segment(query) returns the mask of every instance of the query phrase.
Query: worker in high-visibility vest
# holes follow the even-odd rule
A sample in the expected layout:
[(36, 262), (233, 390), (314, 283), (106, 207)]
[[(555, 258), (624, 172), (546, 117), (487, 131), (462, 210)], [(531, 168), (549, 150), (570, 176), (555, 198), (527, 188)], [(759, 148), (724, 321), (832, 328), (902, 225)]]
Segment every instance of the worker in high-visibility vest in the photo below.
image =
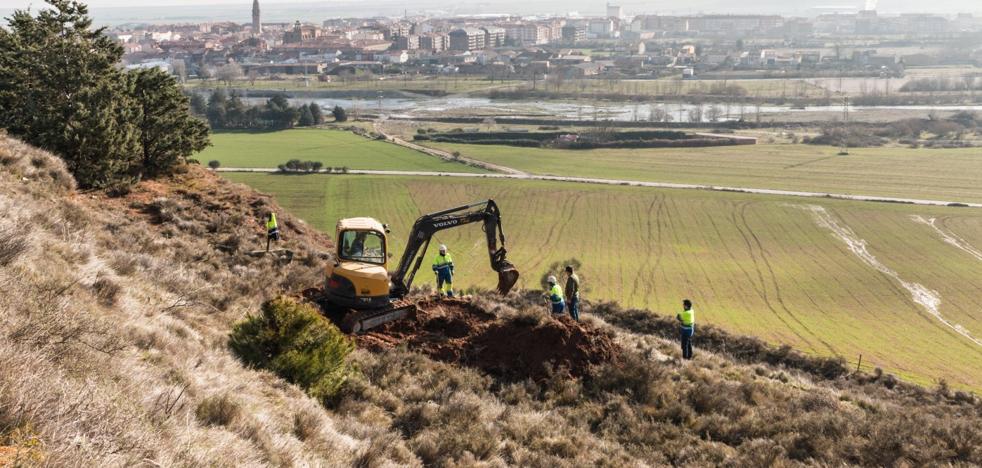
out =
[(692, 359), (693, 355), (692, 344), (692, 338), (694, 334), (695, 318), (695, 313), (692, 307), (692, 302), (688, 299), (683, 300), (683, 311), (677, 315), (677, 319), (680, 323), (680, 339), (683, 359)]
[(551, 310), (553, 314), (563, 314), (564, 310), (564, 291), (558, 284), (557, 278), (554, 276), (549, 276), (547, 280), (549, 287), (548, 295), (551, 305)]
[(454, 272), (454, 266), (452, 257), (449, 253), (446, 245), (440, 245), (438, 253), (433, 262), (433, 270), (437, 277), (437, 290), (441, 296), (454, 297), (452, 279)]
[(266, 250), (268, 253), (270, 246), (270, 241), (274, 240), (279, 241), (280, 237), (277, 220), (274, 212), (269, 212), (267, 216), (266, 226), (267, 232), (267, 239)]

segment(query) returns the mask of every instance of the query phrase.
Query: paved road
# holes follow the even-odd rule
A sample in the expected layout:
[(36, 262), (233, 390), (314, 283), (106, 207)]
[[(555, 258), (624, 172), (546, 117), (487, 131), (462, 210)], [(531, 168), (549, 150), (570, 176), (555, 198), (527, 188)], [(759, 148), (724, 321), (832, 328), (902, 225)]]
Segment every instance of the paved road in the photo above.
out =
[[(982, 208), (982, 203), (969, 203), (965, 202), (887, 197), (817, 192), (794, 191), (708, 185), (608, 179), (541, 175), (522, 173), (504, 173), (486, 174), (418, 171), (358, 170), (349, 170), (348, 175), (380, 175), (471, 178), (502, 179), (534, 180), (628, 186), (730, 192), (812, 198), (836, 199), (871, 202), (895, 203), (932, 206), (961, 206), (975, 208)], [(218, 168), (219, 172), (272, 173), (279, 172), (276, 168)]]

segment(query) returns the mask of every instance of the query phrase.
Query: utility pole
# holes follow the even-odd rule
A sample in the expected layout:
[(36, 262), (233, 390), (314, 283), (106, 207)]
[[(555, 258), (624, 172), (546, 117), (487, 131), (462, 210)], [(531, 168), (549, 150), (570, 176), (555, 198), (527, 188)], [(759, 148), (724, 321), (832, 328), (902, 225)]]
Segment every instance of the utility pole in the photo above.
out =
[(843, 97), (843, 121), (842, 138), (841, 142), (839, 155), (848, 155), (847, 143), (846, 138), (848, 130), (849, 110), (849, 102), (848, 97)]

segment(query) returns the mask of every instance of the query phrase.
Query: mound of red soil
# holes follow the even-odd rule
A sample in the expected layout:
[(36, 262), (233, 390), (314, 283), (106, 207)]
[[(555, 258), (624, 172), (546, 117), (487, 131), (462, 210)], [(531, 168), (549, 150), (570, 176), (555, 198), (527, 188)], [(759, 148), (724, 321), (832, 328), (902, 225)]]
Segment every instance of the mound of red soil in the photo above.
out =
[(514, 319), (501, 319), (465, 300), (420, 301), (416, 314), (403, 320), (388, 323), (355, 338), (358, 346), (375, 351), (382, 351), (402, 344), (440, 361), (458, 363), (478, 368), (490, 374), (509, 378), (546, 377), (548, 365), (580, 377), (593, 365), (616, 360), (621, 351), (609, 335), (591, 326), (573, 321), (567, 317), (555, 318), (544, 317), (540, 320)]

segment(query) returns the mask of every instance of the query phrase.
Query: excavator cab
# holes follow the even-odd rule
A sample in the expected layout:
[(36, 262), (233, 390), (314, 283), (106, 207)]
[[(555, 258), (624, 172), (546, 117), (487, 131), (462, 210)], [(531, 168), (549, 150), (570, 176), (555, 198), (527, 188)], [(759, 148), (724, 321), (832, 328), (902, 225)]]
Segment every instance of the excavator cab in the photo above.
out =
[(360, 217), (343, 219), (338, 222), (336, 228), (336, 243), (335, 262), (327, 267), (326, 293), (329, 301), (342, 307), (361, 309), (387, 307), (390, 301), (390, 284), (388, 271), (387, 230), (385, 226), (373, 218)]

